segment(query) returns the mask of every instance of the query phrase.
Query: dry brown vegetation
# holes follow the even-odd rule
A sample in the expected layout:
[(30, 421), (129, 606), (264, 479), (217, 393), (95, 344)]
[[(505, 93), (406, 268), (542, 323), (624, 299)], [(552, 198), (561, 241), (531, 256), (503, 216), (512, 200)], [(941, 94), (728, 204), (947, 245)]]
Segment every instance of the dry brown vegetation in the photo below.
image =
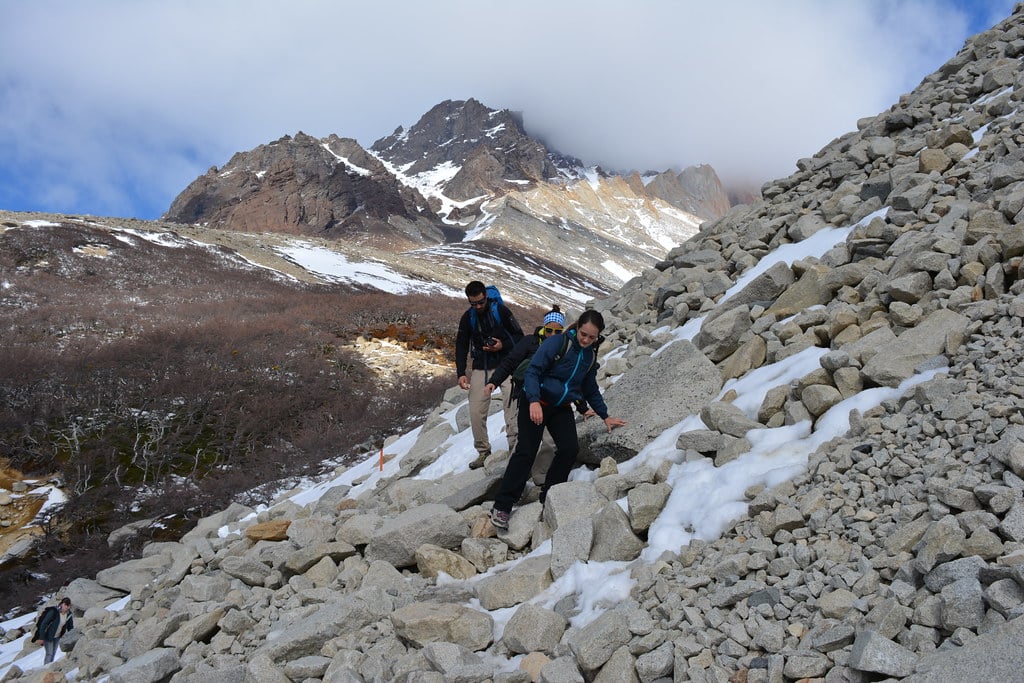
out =
[[(10, 230), (0, 237), (0, 280), (7, 282), (0, 304), (0, 456), (27, 475), (60, 472), (73, 497), (45, 526), (45, 538), (34, 557), (16, 567), (0, 568), (0, 604), (26, 603), (66, 581), (133, 556), (152, 531), (117, 549), (106, 546), (109, 532), (137, 519), (161, 518), (167, 538), (175, 538), (199, 519), (234, 501), (260, 503), (285, 480), (322, 473), (326, 462), (354, 453), (390, 434), (407, 431), (432, 408), (455, 379), (408, 376), (386, 387), (344, 344), (358, 335), (395, 337), (418, 348), (442, 348), (451, 360), (456, 323), (465, 303), (449, 298), (319, 289), (271, 279), (266, 273), (230, 265), (213, 251), (140, 244), (130, 254), (104, 231), (39, 229), (32, 231)], [(99, 258), (72, 252), (84, 243), (109, 247), (114, 256)]]

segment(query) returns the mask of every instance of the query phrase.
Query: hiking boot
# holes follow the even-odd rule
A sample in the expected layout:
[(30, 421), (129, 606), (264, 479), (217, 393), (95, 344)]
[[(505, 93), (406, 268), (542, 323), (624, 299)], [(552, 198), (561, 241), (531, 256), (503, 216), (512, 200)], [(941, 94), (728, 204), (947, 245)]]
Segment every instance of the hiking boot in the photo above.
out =
[(483, 467), (486, 459), (491, 454), (487, 453), (480, 453), (478, 457), (469, 464), (469, 469), (478, 469)]
[(502, 530), (507, 530), (509, 526), (510, 512), (503, 511), (495, 509), (492, 509), (490, 516), (490, 521), (495, 528)]

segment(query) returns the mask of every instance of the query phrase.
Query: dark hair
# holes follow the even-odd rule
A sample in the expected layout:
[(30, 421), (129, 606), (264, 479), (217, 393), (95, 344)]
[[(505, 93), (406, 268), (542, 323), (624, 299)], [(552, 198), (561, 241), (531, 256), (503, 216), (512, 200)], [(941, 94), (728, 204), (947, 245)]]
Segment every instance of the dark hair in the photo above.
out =
[(474, 281), (469, 282), (465, 289), (466, 296), (468, 297), (480, 295), (485, 293), (485, 286), (482, 282), (474, 280)]
[(559, 305), (555, 304), (553, 304), (548, 312), (549, 313), (561, 313), (561, 311)]
[(588, 309), (583, 312), (577, 320), (573, 327), (577, 329), (584, 324), (589, 323), (595, 325), (598, 329), (599, 333), (604, 330), (605, 324), (602, 314), (600, 312), (593, 309)]
[(64, 597), (60, 602), (58, 606), (61, 605), (66, 605), (70, 607), (71, 607), (71, 601), (68, 597)]

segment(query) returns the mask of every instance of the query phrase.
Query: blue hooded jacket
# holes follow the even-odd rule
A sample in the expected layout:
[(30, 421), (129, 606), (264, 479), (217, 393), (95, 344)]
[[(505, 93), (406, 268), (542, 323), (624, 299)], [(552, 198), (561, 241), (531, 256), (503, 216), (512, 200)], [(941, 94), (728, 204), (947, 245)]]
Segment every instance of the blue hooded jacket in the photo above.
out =
[[(542, 342), (525, 373), (523, 393), (528, 403), (539, 401), (549, 406), (560, 406), (570, 404), (582, 398), (589, 404), (602, 419), (608, 418), (608, 411), (597, 382), (596, 343), (586, 348), (580, 346), (573, 329), (565, 334), (549, 337)], [(563, 357), (555, 361), (563, 345), (563, 337), (568, 337), (569, 344)]]

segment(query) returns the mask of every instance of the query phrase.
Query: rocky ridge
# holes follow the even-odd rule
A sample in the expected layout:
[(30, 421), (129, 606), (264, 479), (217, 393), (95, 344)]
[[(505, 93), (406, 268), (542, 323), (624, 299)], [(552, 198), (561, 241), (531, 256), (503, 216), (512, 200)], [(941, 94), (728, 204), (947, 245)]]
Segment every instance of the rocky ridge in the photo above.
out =
[[(668, 249), (693, 235), (702, 220), (724, 214), (730, 200), (711, 166), (643, 177), (636, 173), (626, 176), (581, 167), (580, 162), (551, 151), (524, 131), (521, 116), (506, 110), (493, 110), (472, 99), (464, 101), (445, 101), (431, 109), (409, 130), (400, 129), (365, 150), (354, 140), (333, 135), (322, 139), (299, 133), (233, 156), (222, 168), (213, 167), (176, 197), (163, 220), (208, 229), (260, 233), (275, 232), (327, 241), (336, 252), (376, 250), (399, 266), (426, 248), (432, 262), (479, 258), (497, 247), (527, 270), (532, 259), (550, 260), (554, 276), (580, 282), (589, 296), (603, 295), (664, 256)], [(600, 259), (574, 259), (573, 263), (558, 261), (568, 239), (584, 241), (582, 253), (600, 255)]]
[[(503, 470), (498, 452), (485, 467), (436, 481), (409, 477), (434, 460), (455, 428), (446, 416), (462, 397), (454, 392), (423, 428), (395, 474), (360, 496), (336, 486), (310, 507), (287, 500), (255, 516), (239, 505), (204, 521), (178, 543), (152, 544), (143, 557), (67, 587), (82, 617), (78, 645), (52, 669), (113, 681), (744, 681), (1015, 680), (1022, 668), (1024, 580), (1024, 370), (1020, 370), (1024, 300), (1020, 269), (1024, 251), (1024, 77), (1024, 6), (1008, 19), (969, 41), (959, 54), (891, 108), (799, 163), (793, 176), (764, 185), (762, 201), (731, 211), (607, 300), (596, 302), (611, 323), (602, 374), (614, 412), (631, 420), (631, 429), (588, 439), (588, 457), (601, 461), (600, 477), (553, 488), (544, 506), (530, 502), (516, 510), (510, 530), (496, 538), (484, 519), (489, 490)], [(708, 457), (723, 466), (750, 447), (751, 432), (820, 422), (831, 408), (865, 388), (898, 386), (925, 368), (939, 371), (935, 377), (869, 410), (849, 413), (849, 431), (810, 454), (805, 471), (779, 486), (747, 490), (748, 511), (717, 540), (695, 541), (651, 561), (639, 560), (646, 532), (670, 495), (673, 466)], [(569, 598), (547, 608), (529, 601), (578, 560), (629, 562), (630, 594), (589, 622), (570, 625), (581, 607)], [(770, 390), (753, 416), (731, 404), (722, 382), (811, 349), (821, 349), (819, 369)], [(653, 467), (617, 468), (645, 446), (649, 437), (632, 423), (677, 421), (698, 412), (706, 428), (679, 434), (676, 460)], [(748, 280), (761, 258), (841, 227), (850, 233), (818, 257), (778, 262)], [(630, 403), (614, 401), (614, 389), (668, 373), (665, 393), (632, 394)], [(500, 572), (469, 578), (551, 540), (550, 546)], [(496, 641), (492, 615), (470, 605), (515, 611)], [(501, 667), (504, 656), (522, 653), (519, 670)], [(124, 609), (112, 613), (101, 606), (120, 597)], [(671, 342), (689, 324), (696, 334)], [(13, 669), (7, 680), (31, 680)]]

